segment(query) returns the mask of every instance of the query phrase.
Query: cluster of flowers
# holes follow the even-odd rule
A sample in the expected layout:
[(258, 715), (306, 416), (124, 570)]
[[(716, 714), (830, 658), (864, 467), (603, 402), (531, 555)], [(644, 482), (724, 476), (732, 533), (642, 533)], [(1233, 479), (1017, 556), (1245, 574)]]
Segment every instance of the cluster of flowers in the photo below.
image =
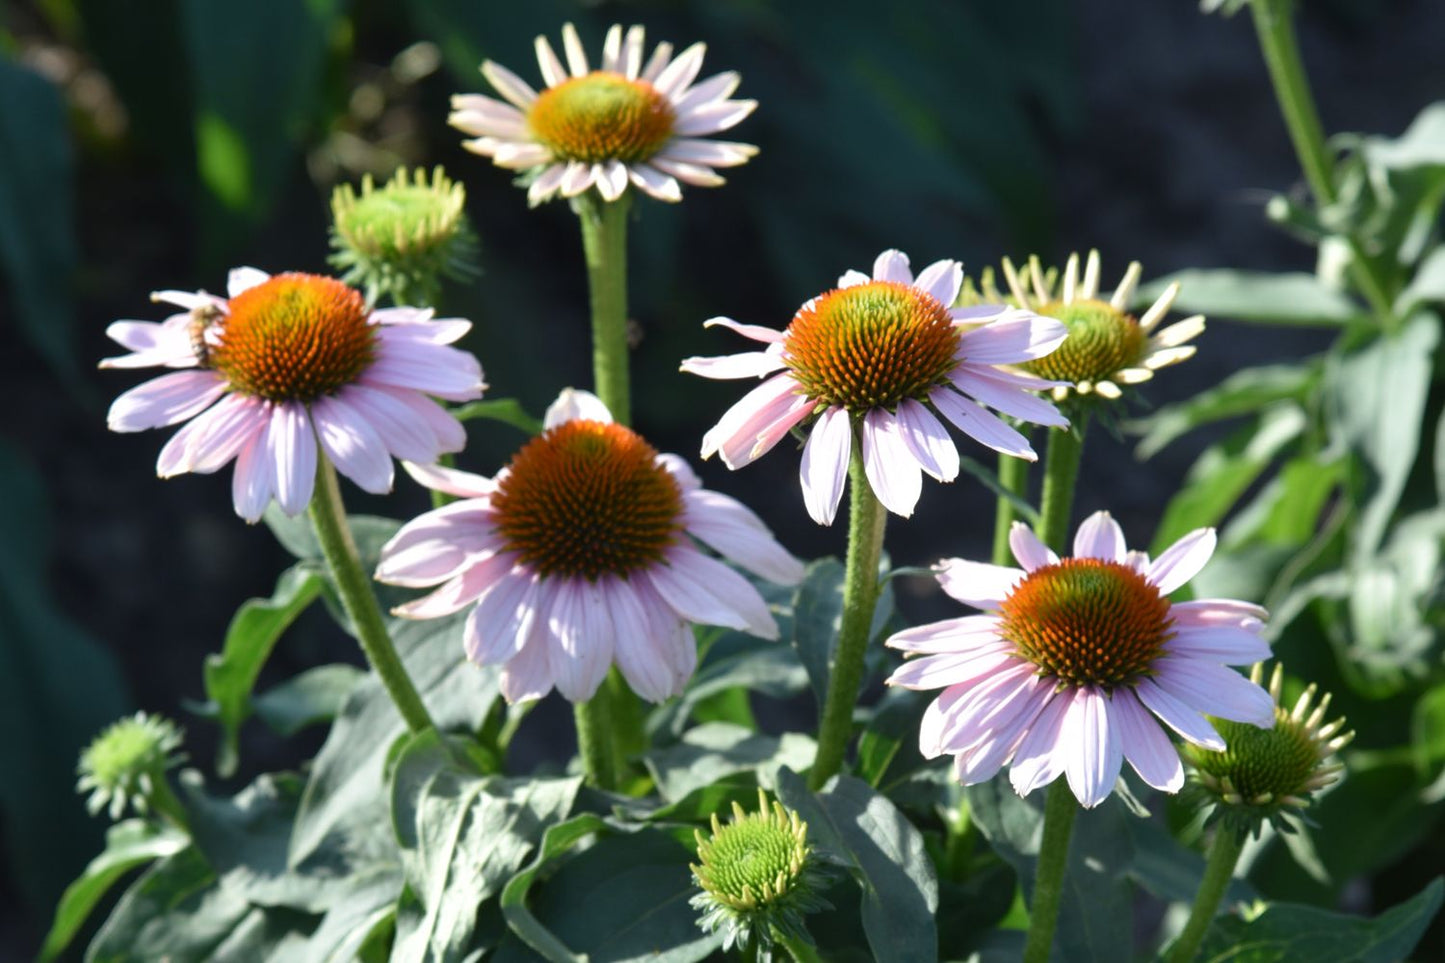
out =
[[(158, 474), (211, 473), (231, 463), (235, 512), (254, 523), (272, 502), (293, 516), (310, 505), (319, 475), (334, 468), (370, 493), (391, 490), (396, 458), (419, 483), (458, 499), (408, 522), (383, 549), (378, 580), (434, 590), (396, 610), (402, 617), (431, 618), (469, 610), (461, 640), (473, 662), (499, 666), (507, 700), (538, 700), (556, 687), (567, 700), (589, 700), (614, 663), (638, 695), (656, 702), (680, 694), (697, 665), (692, 624), (724, 625), (774, 639), (779, 631), (756, 587), (706, 548), (765, 580), (795, 585), (804, 571), (748, 507), (702, 485), (682, 457), (658, 452), (589, 393), (565, 389), (546, 413), (544, 429), (491, 478), (444, 467), (438, 459), (464, 448), (465, 430), (442, 403), (478, 399), (486, 385), (477, 359), (454, 346), (471, 324), (413, 307), (377, 308), (349, 285), (326, 276), (233, 270), (225, 295), (162, 290), (152, 297), (181, 310), (161, 322), (117, 321), (108, 334), (129, 351), (104, 367), (175, 369), (122, 394), (110, 408), (110, 427), (125, 432), (183, 424), (159, 453)], [(1154, 334), (1176, 292), (1171, 288), (1138, 319), (1127, 313), (1140, 272), (1134, 264), (1107, 301), (1100, 296), (1098, 257), (1068, 261), (1059, 291), (1041, 269), (1006, 270), (1010, 295), (996, 304), (962, 304), (963, 266), (940, 259), (915, 274), (903, 253), (890, 249), (802, 305), (783, 329), (711, 319), (761, 346), (757, 351), (683, 360), (682, 370), (713, 379), (761, 379), (704, 436), (701, 451), (739, 469), (800, 431), (802, 504), (818, 524), (832, 524), (850, 474), (896, 516), (912, 515), (926, 475), (946, 483), (960, 475), (960, 454), (947, 426), (1004, 455), (1037, 459), (1019, 423), (1066, 431), (1075, 405), (1109, 402), (1159, 368), (1187, 358), (1204, 321), (1194, 317)], [(923, 719), (919, 742), (926, 756), (952, 755), (961, 782), (980, 783), (1010, 765), (1013, 787), (1025, 794), (1062, 776), (1085, 807), (1108, 798), (1126, 760), (1147, 784), (1174, 793), (1184, 782), (1180, 756), (1167, 732), (1212, 751), (1226, 746), (1210, 717), (1267, 727), (1275, 721), (1275, 699), (1229, 667), (1267, 659), (1262, 608), (1229, 599), (1169, 600), (1206, 563), (1216, 545), (1213, 530), (1191, 532), (1156, 558), (1131, 550), (1107, 512), (1080, 525), (1067, 559), (1018, 523), (1009, 536), (1019, 569), (951, 559), (936, 568), (943, 591), (983, 613), (904, 630), (887, 641), (910, 658), (888, 680), (899, 687), (942, 691)], [(716, 169), (747, 162), (754, 146), (707, 139), (745, 119), (756, 102), (731, 99), (739, 78), (729, 71), (698, 82), (704, 48), (659, 46), (645, 60), (642, 29), (612, 28), (596, 70), (568, 25), (563, 60), (539, 37), (542, 91), (490, 61), (481, 70), (502, 98), (458, 95), (451, 122), (472, 137), (467, 147), (523, 174), (531, 202), (589, 193), (613, 203), (633, 188), (667, 202), (681, 199), (681, 185), (719, 185)], [(448, 224), (460, 208), (448, 181)]]

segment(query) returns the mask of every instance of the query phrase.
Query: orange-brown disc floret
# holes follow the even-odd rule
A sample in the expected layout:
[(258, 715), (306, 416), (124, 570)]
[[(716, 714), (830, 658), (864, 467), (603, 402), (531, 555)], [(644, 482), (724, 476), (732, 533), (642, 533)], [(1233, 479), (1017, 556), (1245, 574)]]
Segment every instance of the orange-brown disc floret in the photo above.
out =
[(542, 91), (526, 116), (532, 134), (559, 159), (593, 163), (616, 160), (626, 163), (643, 162), (661, 150), (672, 136), (676, 116), (670, 102), (646, 81), (629, 79), (619, 73), (596, 71)]
[(638, 435), (622, 425), (576, 419), (549, 430), (523, 447), (498, 479), (498, 488), (491, 500), (497, 526), (509, 549), (518, 552), (522, 561), (545, 575), (580, 576), (593, 581), (606, 574), (623, 577), (661, 561), (681, 531), (682, 492), (669, 472), (657, 463), (657, 452)]
[(1107, 689), (1132, 684), (1150, 673), (1173, 629), (1169, 601), (1137, 571), (1121, 563), (1090, 558), (1072, 558), (1033, 570), (1015, 586), (1000, 608), (1003, 624), (1001, 635), (1016, 646), (1018, 655), (1038, 666), (1041, 674), (1057, 678), (1061, 685), (1072, 687), (1097, 686)]
[(376, 357), (376, 331), (360, 293), (335, 279), (300, 273), (278, 274), (228, 300), (228, 314), (219, 322), (217, 343), (208, 350), (209, 365), (225, 377), (233, 390), (269, 400), (309, 402), (355, 382)]
[(799, 310), (786, 330), (783, 359), (809, 397), (859, 413), (875, 407), (894, 408), (906, 398), (924, 399), (931, 388), (943, 383), (955, 364), (960, 335), (944, 305), (927, 293), (908, 285), (885, 281), (875, 281), (826, 292)]

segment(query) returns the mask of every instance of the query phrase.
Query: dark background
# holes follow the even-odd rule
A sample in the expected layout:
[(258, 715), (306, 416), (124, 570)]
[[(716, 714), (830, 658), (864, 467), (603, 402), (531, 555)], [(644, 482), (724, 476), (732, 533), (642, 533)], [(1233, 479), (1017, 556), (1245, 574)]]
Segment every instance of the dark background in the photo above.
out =
[[(485, 273), (475, 287), (447, 289), (444, 310), (477, 322), (466, 345), (482, 359), (494, 397), (515, 396), (537, 414), (561, 387), (590, 382), (586, 292), (575, 219), (560, 202), (532, 212), (507, 173), (464, 151), (444, 121), (451, 92), (486, 90), (473, 65), (487, 55), (536, 81), (531, 39), (574, 17), (594, 58), (607, 23), (647, 23), (651, 41), (709, 42), (704, 74), (737, 68), (759, 111), (726, 137), (760, 144), (762, 153), (720, 189), (689, 189), (677, 208), (642, 199), (632, 232), (632, 312), (644, 335), (633, 359), (636, 426), (660, 448), (692, 457), (707, 485), (747, 501), (801, 557), (842, 552), (845, 526), (818, 529), (802, 510), (795, 455), (784, 446), (737, 475), (694, 458), (701, 435), (741, 391), (678, 373), (680, 357), (744, 350), (741, 339), (699, 325), (715, 313), (781, 328), (799, 303), (894, 245), (922, 264), (958, 257), (972, 274), (1004, 255), (1059, 261), (1073, 249), (1099, 248), (1108, 288), (1136, 258), (1150, 278), (1189, 266), (1310, 270), (1310, 252), (1264, 222), (1262, 203), (1299, 176), (1246, 15), (1206, 17), (1188, 2), (871, 3), (769, 2), (356, 2), (315, 30), (319, 54), (300, 71), (288, 0), (264, 2), (253, 34), (200, 0), (7, 4), (0, 32), (5, 58), (53, 81), (64, 99), (71, 166), (53, 170), (54, 229), (73, 233), (75, 257), (44, 331), (22, 311), (16, 259), (3, 260), (0, 489), (6, 494), (1, 605), (0, 760), (0, 958), (28, 958), (45, 928), (57, 892), (99, 848), (101, 828), (70, 791), (74, 755), (95, 728), (129, 708), (163, 712), (187, 724), (192, 762), (209, 769), (215, 745), (210, 724), (187, 714), (186, 701), (202, 699), (201, 667), (244, 598), (269, 594), (286, 559), (265, 527), (247, 527), (230, 510), (229, 473), (157, 481), (153, 463), (167, 432), (115, 436), (104, 429), (108, 401), (147, 373), (93, 370), (97, 359), (119, 352), (102, 334), (111, 319), (163, 317), (146, 297), (155, 288), (222, 289), (229, 266), (324, 271), (330, 187), (403, 164), (441, 164), (467, 187)], [(1337, 0), (1302, 4), (1301, 41), (1327, 130), (1398, 134), (1420, 108), (1445, 92), (1445, 5), (1427, 0), (1375, 4)], [(1142, 466), (1122, 444), (1094, 434), (1086, 455), (1077, 514), (1108, 506), (1141, 545), (1204, 439), (1185, 439)], [(987, 554), (994, 501), (967, 475), (948, 488), (929, 482), (914, 519), (890, 519), (887, 547), (898, 565)], [(1186, 397), (1241, 366), (1318, 350), (1325, 335), (1212, 321), (1196, 358), (1145, 386), (1152, 405)], [(322, 662), (354, 659), (352, 648), (320, 619), (302, 621), (277, 649), (260, 687)], [(203, 131), (208, 110), (237, 115), (251, 166), (250, 192), (227, 207), (225, 174)], [(237, 785), (257, 772), (295, 764), (317, 748), (319, 732), (282, 744), (252, 724)], [(491, 475), (522, 438), (506, 425), (474, 422), (462, 466)], [(424, 495), (404, 480), (387, 501), (347, 490), (352, 509), (406, 517), (424, 507)], [(565, 756), (572, 734), (543, 712), (523, 733), (529, 755)], [(922, 581), (905, 583), (901, 605), (915, 619), (939, 611)], [(0, 156), (0, 182), (13, 182), (31, 148), (12, 134)], [(1353, 908), (1371, 909), (1370, 886), (1358, 884)]]

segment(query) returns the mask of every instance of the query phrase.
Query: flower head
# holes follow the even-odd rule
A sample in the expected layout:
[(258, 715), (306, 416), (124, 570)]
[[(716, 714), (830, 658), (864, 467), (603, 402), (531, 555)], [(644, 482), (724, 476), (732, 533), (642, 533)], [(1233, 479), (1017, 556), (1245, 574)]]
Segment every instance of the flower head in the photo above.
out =
[(673, 58), (671, 44), (661, 42), (644, 64), (644, 28), (613, 26), (606, 35), (600, 69), (592, 70), (575, 28), (569, 23), (563, 27), (565, 67), (545, 37), (536, 38), (537, 59), (546, 85), (540, 93), (513, 72), (489, 60), (480, 71), (505, 101), (477, 94), (455, 95), (450, 124), (474, 138), (463, 145), (502, 167), (530, 171), (529, 201), (537, 204), (558, 194), (572, 198), (594, 187), (607, 202), (620, 198), (630, 184), (663, 201), (681, 200), (680, 182), (698, 186), (716, 186), (724, 182), (713, 168), (742, 165), (757, 152), (753, 145), (701, 139), (734, 126), (755, 110), (756, 101), (729, 99), (741, 79), (735, 72), (725, 72), (696, 83), (706, 46), (698, 42)]
[(105, 808), (112, 820), (118, 819), (128, 806), (137, 812), (146, 813), (156, 780), (164, 779), (164, 773), (185, 758), (177, 752), (182, 743), (182, 732), (168, 719), (139, 712), (110, 725), (82, 751), (77, 769), (79, 776), (77, 792), (88, 793), (87, 810), (94, 815)]
[(1155, 370), (1184, 361), (1196, 352), (1195, 346), (1186, 344), (1204, 330), (1205, 318), (1198, 314), (1155, 332), (1179, 292), (1179, 282), (1171, 283), (1144, 314), (1137, 319), (1126, 312), (1142, 272), (1139, 262), (1132, 262), (1109, 300), (1103, 300), (1099, 291), (1100, 260), (1097, 251), (1089, 252), (1081, 281), (1078, 254), (1071, 254), (1063, 272), (1061, 285), (1056, 289), (1058, 271), (1045, 272), (1037, 258), (1031, 258), (1021, 273), (1005, 258), (1002, 266), (1012, 298), (1018, 305), (1062, 322), (1068, 328), (1068, 337), (1055, 353), (1020, 364), (1021, 369), (1037, 376), (1062, 382), (1053, 388), (1053, 397), (1060, 402), (1073, 393), (1114, 400), (1122, 396), (1122, 387), (1150, 380)]
[(703, 891), (691, 898), (691, 906), (705, 912), (698, 924), (707, 933), (723, 927), (725, 953), (735, 944), (744, 949), (756, 939), (762, 958), (770, 958), (775, 934), (811, 942), (803, 922), (804, 915), (831, 906), (819, 894), (831, 877), (807, 838), (807, 826), (795, 812), (758, 790), (758, 812), (748, 814), (734, 801), (732, 820), (724, 826), (714, 813), (709, 837), (695, 830), (699, 863), (691, 866), (694, 882)]
[(961, 461), (944, 420), (992, 449), (1032, 460), (1037, 457), (1024, 437), (983, 406), (1029, 422), (1063, 427), (1068, 421), (1032, 392), (1057, 383), (995, 367), (1040, 358), (1057, 348), (1066, 335), (1063, 324), (999, 305), (953, 309), (963, 278), (961, 265), (948, 259), (936, 262), (914, 277), (905, 254), (889, 249), (876, 258), (872, 277), (853, 270), (840, 277), (837, 287), (803, 304), (784, 331), (717, 318), (706, 324), (726, 326), (767, 347), (763, 350), (718, 357), (697, 357), (684, 360), (682, 370), (715, 379), (769, 377), (735, 404), (704, 437), (703, 457), (717, 452), (731, 469), (745, 466), (775, 446), (794, 427), (812, 421), (801, 463), (802, 489), (809, 513), (820, 525), (833, 523), (857, 437), (868, 482), (884, 506), (896, 514), (910, 516), (921, 493), (922, 472), (947, 483), (957, 477)]
[(368, 302), (375, 302), (382, 292), (390, 294), (396, 303), (429, 303), (435, 299), (435, 288), (441, 276), (463, 278), (474, 274), (475, 238), (464, 214), (465, 190), (438, 167), (429, 175), (420, 168), (411, 173), (401, 167), (383, 187), (376, 188), (369, 173), (363, 179), (359, 195), (349, 184), (336, 187), (331, 200), (333, 223), (331, 264), (345, 272), (341, 280), (364, 287)]
[(704, 489), (680, 457), (658, 453), (634, 431), (615, 423), (603, 403), (590, 393), (568, 390), (547, 410), (544, 433), (527, 443), (493, 480), (451, 469), (407, 467), (423, 484), (464, 498), (407, 523), (383, 549), (376, 578), (396, 585), (442, 587), (396, 610), (405, 617), (434, 618), (473, 606), (463, 633), (468, 654), (479, 665), (501, 664), (502, 693), (512, 702), (541, 698), (555, 686), (572, 702), (590, 698), (614, 661), (635, 692), (659, 702), (682, 691), (697, 664), (691, 623), (717, 624), (776, 639), (778, 629), (757, 589), (732, 569), (701, 551), (697, 538), (753, 573), (781, 584), (795, 584), (802, 579), (803, 566), (777, 543), (756, 515), (732, 498)]
[(117, 321), (106, 333), (133, 353), (104, 360), (100, 367), (133, 368), (157, 366), (181, 370), (152, 379), (118, 396), (108, 413), (111, 431), (130, 432), (187, 422), (161, 450), (156, 469), (162, 478), (186, 472), (211, 473), (234, 460), (233, 501), (237, 514), (254, 523), (274, 497), (285, 513), (296, 515), (308, 506), (313, 489), (318, 444), (339, 470), (369, 492), (387, 493), (393, 481), (392, 455), (424, 463), (465, 446), (465, 431), (432, 397), (461, 401), (478, 398), (484, 386), (480, 367), (473, 355), (447, 346), (469, 331), (470, 322), (459, 319), (432, 320), (432, 311), (409, 308), (370, 310), (357, 291), (331, 278), (295, 272), (271, 276), (250, 267), (231, 271), (226, 299), (202, 292), (160, 291), (151, 298), (185, 309), (161, 322)]
[[(1344, 717), (1325, 723), (1331, 698), (1328, 693), (1316, 703), (1317, 686), (1310, 684), (1288, 710), (1281, 703), (1283, 670), (1277, 662), (1267, 688), (1274, 703), (1274, 726), (1261, 729), (1224, 719), (1213, 722), (1228, 746), (1222, 750), (1186, 745), (1185, 754), (1203, 796), (1215, 804), (1212, 816), (1239, 833), (1257, 831), (1267, 820), (1285, 832), (1292, 829), (1285, 817), (1297, 814), (1309, 806), (1313, 795), (1338, 782), (1345, 767), (1332, 757), (1355, 737), (1353, 731), (1344, 731)], [(1260, 683), (1264, 665), (1256, 664), (1251, 671), (1251, 680)]]
[(1015, 522), (1009, 540), (1021, 569), (950, 559), (939, 564), (937, 577), (946, 593), (987, 613), (915, 627), (893, 635), (886, 644), (913, 656), (887, 681), (910, 689), (944, 689), (926, 711), (920, 730), (920, 748), (926, 757), (954, 754), (956, 774), (965, 785), (988, 780), (1007, 763), (1015, 790), (1024, 795), (1064, 774), (1079, 803), (1091, 808), (1110, 796), (1125, 758), (1148, 785), (1176, 793), (1185, 779), (1179, 755), (1160, 723), (1195, 745), (1223, 751), (1226, 741), (1204, 715), (1260, 726), (1271, 725), (1274, 707), (1268, 693), (1226, 666), (1252, 663), (1269, 655), (1261, 634), (1265, 610), (1245, 602), (1212, 598), (1172, 604), (1167, 597), (1205, 566), (1216, 544), (1213, 529), (1192, 531), (1152, 560), (1143, 552), (1127, 550), (1122, 531), (1107, 512), (1097, 512), (1077, 529), (1073, 557), (1061, 559), (1023, 525)]

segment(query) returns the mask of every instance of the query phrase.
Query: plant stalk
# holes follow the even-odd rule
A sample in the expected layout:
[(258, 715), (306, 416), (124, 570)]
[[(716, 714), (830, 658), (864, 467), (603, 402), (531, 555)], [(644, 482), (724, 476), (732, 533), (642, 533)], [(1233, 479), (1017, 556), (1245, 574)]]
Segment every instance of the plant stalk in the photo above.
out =
[[(1014, 561), (1009, 543), (1009, 532), (1013, 522), (1017, 517), (1013, 503), (1003, 496), (998, 496), (996, 503), (995, 523), (992, 562), (996, 565), (1013, 565)], [(1003, 453), (998, 454), (998, 479), (1004, 490), (1026, 499), (1029, 463), (1023, 459)]]
[(832, 663), (820, 727), (817, 753), (809, 778), (809, 786), (816, 791), (840, 770), (851, 735), (853, 711), (863, 675), (865, 655), (880, 586), (878, 570), (887, 515), (871, 488), (865, 473), (859, 444), (855, 438), (849, 469), (850, 518), (841, 625)]
[(1040, 526), (1037, 535), (1044, 544), (1058, 552), (1062, 552), (1067, 538), (1076, 484), (1087, 426), (1087, 415), (1081, 414), (1074, 418), (1070, 427), (1050, 430), (1045, 459), (1045, 467), (1040, 506)]
[(1221, 825), (1212, 842), (1204, 874), (1186, 925), (1166, 956), (1166, 963), (1187, 963), (1194, 960), (1204, 936), (1217, 911), (1230, 882), (1243, 847), (1243, 835)]
[[(1318, 205), (1323, 208), (1336, 202), (1334, 158), (1327, 145), (1323, 128), (1302, 62), (1290, 13), (1291, 0), (1253, 0), (1249, 4), (1261, 49), (1282, 115), (1306, 180)], [(1377, 262), (1368, 256), (1354, 236), (1344, 236), (1351, 252), (1351, 271), (1360, 291), (1385, 330), (1392, 330), (1398, 326), (1387, 287)]]
[(364, 572), (346, 517), (334, 468), (323, 452), (319, 451), (314, 493), (308, 510), (312, 524), (344, 609), (355, 627), (360, 644), (370, 664), (382, 681), (411, 732), (421, 732), (436, 727), (392, 643), (368, 575)]
[(1037, 862), (1032, 905), (1030, 909), (1030, 923), (1023, 955), (1023, 963), (1047, 963), (1053, 943), (1061, 901), (1072, 827), (1078, 809), (1078, 805), (1065, 779), (1060, 777), (1051, 784), (1046, 797), (1043, 833)]

